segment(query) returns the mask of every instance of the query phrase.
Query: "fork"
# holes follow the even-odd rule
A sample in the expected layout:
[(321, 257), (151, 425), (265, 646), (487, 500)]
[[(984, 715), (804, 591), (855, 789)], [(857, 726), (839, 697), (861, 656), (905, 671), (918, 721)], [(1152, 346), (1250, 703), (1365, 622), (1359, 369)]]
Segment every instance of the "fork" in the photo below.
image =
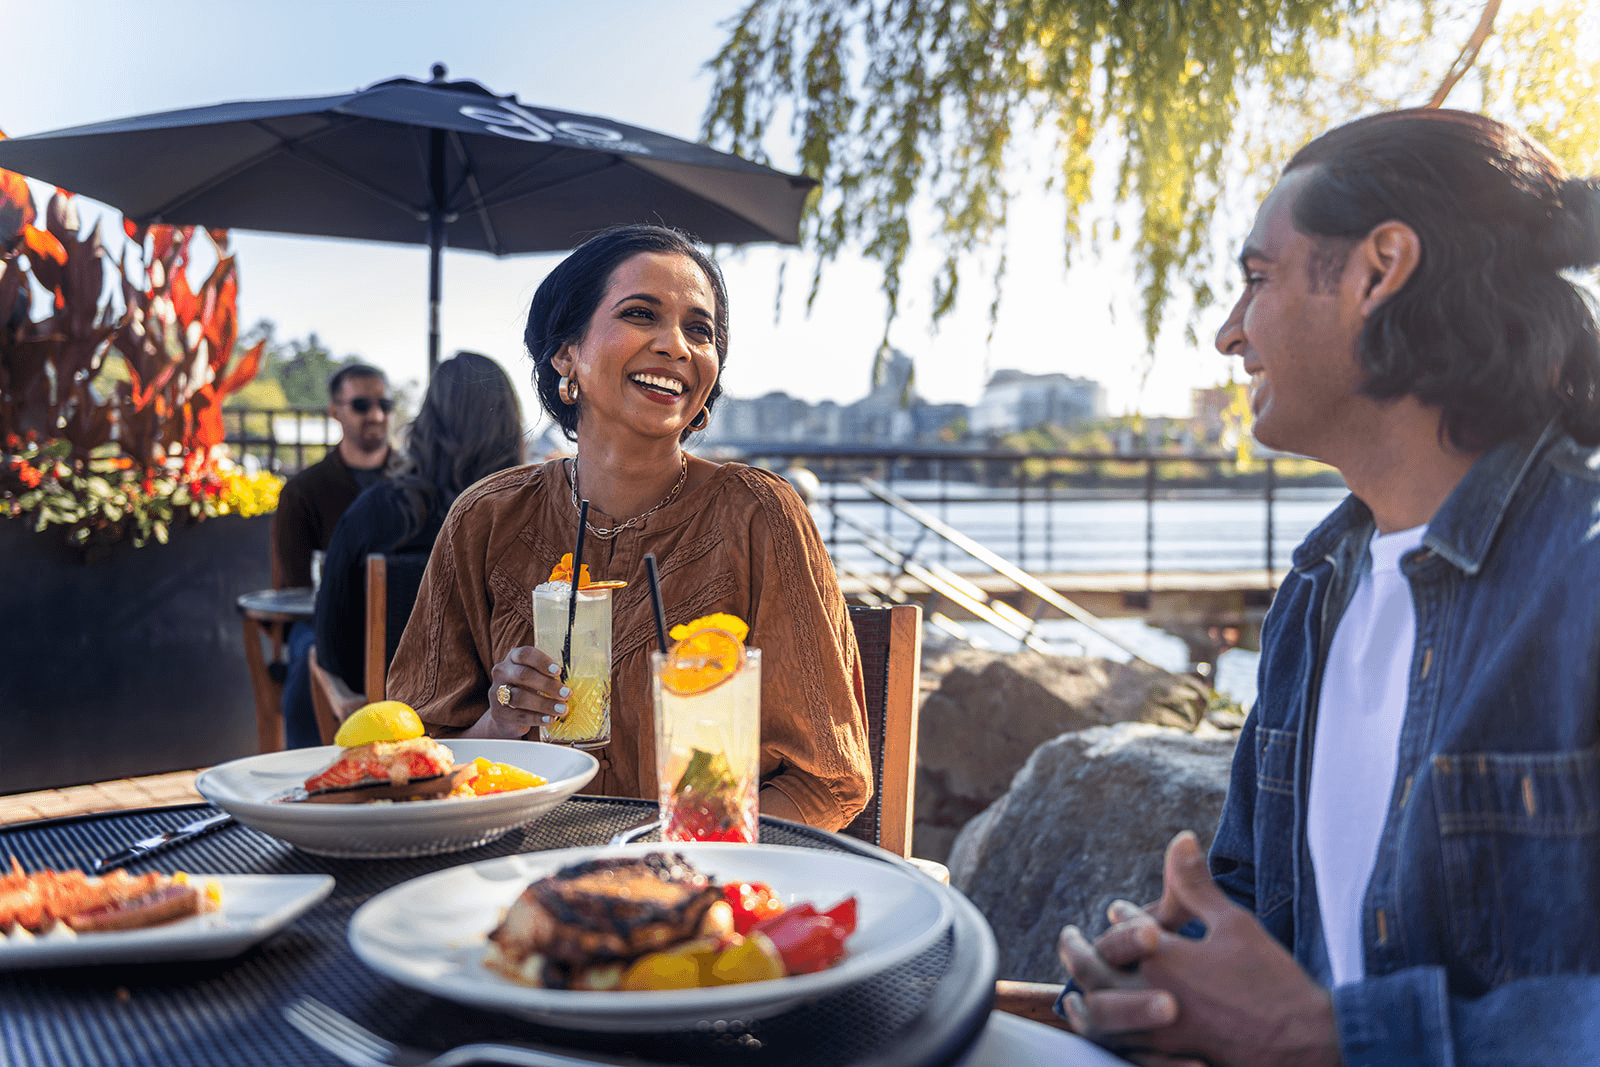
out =
[(313, 997), (303, 997), (283, 1009), (284, 1018), (302, 1034), (352, 1067), (455, 1067), (462, 1064), (489, 1062), (519, 1067), (593, 1067), (597, 1064), (624, 1065), (642, 1061), (569, 1055), (565, 1053), (528, 1046), (497, 1043), (468, 1044), (437, 1054), (391, 1042), (373, 1034)]

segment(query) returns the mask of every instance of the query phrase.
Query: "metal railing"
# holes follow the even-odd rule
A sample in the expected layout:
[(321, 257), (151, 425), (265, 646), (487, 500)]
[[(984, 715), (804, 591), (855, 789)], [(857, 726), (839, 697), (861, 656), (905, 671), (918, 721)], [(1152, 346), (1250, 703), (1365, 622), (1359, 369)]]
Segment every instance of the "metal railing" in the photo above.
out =
[[(723, 454), (791, 475), (801, 467), (818, 481), (812, 503), (836, 564), (848, 559), (858, 568), (869, 547), (860, 526), (868, 521), (884, 534), (896, 530), (896, 509), (862, 487), (863, 478), (876, 482), (946, 526), (953, 527), (998, 552), (1018, 568), (1035, 574), (1086, 571), (1144, 571), (1147, 589), (1162, 570), (1232, 571), (1261, 569), (1270, 589), (1285, 558), (1284, 534), (1297, 541), (1305, 531), (1305, 522), (1285, 524), (1278, 515), (1288, 497), (1313, 500), (1310, 513), (1335, 500), (1341, 489), (1335, 475), (1309, 487), (1284, 489), (1275, 457), (1263, 457), (1242, 473), (1234, 455), (1145, 453), (1125, 454), (1001, 450), (822, 448), (753, 446)], [(1221, 565), (1163, 559), (1158, 515), (1172, 502), (1236, 502), (1218, 525), (1229, 544)], [(1129, 535), (1117, 541), (1116, 564), (1084, 559), (1082, 529), (1073, 529), (1073, 516), (1089, 510), (1072, 506), (1086, 502), (1122, 502), (1120, 520)], [(947, 564), (960, 555), (944, 539), (934, 539), (920, 554)], [(1242, 520), (1253, 501), (1260, 506), (1253, 523)], [(1129, 509), (1143, 507), (1137, 535)], [(903, 524), (898, 527), (914, 540), (922, 533)], [(1253, 558), (1246, 557), (1249, 542), (1259, 545)], [(1135, 554), (1130, 540), (1136, 536), (1143, 550)]]
[[(854, 446), (749, 445), (717, 450), (717, 458), (732, 458), (793, 475), (801, 467), (817, 480), (814, 507), (831, 554), (840, 569), (881, 570), (861, 524), (871, 525), (880, 540), (901, 530), (915, 540), (926, 533), (909, 528), (893, 507), (864, 489), (858, 479), (873, 479), (901, 499), (999, 553), (1018, 568), (1031, 573), (1144, 570), (1147, 588), (1162, 570), (1263, 570), (1270, 589), (1285, 555), (1285, 533), (1293, 544), (1304, 533), (1305, 523), (1283, 522), (1279, 514), (1286, 498), (1306, 491), (1282, 486), (1277, 458), (1263, 457), (1242, 473), (1233, 455), (1144, 453), (1127, 454), (948, 448), (877, 448)], [(266, 469), (288, 476), (319, 459), (339, 440), (338, 428), (322, 409), (238, 410), (224, 410), (225, 440), (237, 456), (250, 455)], [(1228, 560), (1221, 565), (1192, 565), (1162, 556), (1163, 534), (1157, 517), (1169, 501), (1259, 502), (1255, 520), (1247, 523), (1238, 507), (1227, 522)], [(1143, 511), (1137, 532), (1132, 515), (1123, 513), (1116, 560), (1085, 560), (1083, 530), (1073, 528), (1082, 502), (1118, 502)], [(962, 556), (944, 538), (931, 538), (924, 556), (948, 566)], [(1320, 490), (1323, 500), (1340, 485), (1335, 477)], [(1259, 546), (1247, 560), (1247, 541)]]
[(226, 444), (237, 459), (249, 455), (265, 469), (288, 476), (321, 459), (340, 439), (339, 427), (322, 408), (292, 408), (268, 410), (243, 408), (223, 408), (223, 418)]

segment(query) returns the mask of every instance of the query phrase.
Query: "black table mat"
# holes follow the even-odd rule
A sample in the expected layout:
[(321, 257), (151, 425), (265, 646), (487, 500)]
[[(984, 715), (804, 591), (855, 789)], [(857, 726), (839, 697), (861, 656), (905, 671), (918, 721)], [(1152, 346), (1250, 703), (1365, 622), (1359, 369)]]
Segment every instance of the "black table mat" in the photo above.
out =
[[(312, 855), (236, 824), (129, 867), (133, 869), (234, 874), (332, 873), (337, 883), (329, 898), (274, 936), (231, 960), (0, 972), (0, 1064), (274, 1065), (339, 1063), (288, 1025), (281, 1010), (302, 995), (313, 996), (390, 1040), (439, 1051), (476, 1040), (511, 1040), (637, 1056), (641, 1063), (733, 1065), (941, 1064), (956, 1061), (979, 1032), (992, 1004), (995, 963), (994, 939), (975, 908), (949, 889), (957, 918), (950, 931), (924, 953), (866, 981), (771, 1019), (701, 1023), (695, 1030), (661, 1034), (599, 1034), (549, 1028), (442, 1000), (385, 979), (362, 964), (347, 947), (346, 927), (355, 909), (384, 889), (427, 873), (502, 855), (602, 843), (613, 834), (652, 817), (655, 806), (643, 801), (581, 796), (489, 845), (444, 856), (389, 860), (336, 860)], [(26, 869), (82, 867), (137, 838), (175, 828), (213, 810), (207, 804), (29, 823), (0, 833), (0, 854), (15, 856)], [(761, 820), (762, 842), (843, 851), (899, 863), (890, 854), (847, 838), (779, 820)]]

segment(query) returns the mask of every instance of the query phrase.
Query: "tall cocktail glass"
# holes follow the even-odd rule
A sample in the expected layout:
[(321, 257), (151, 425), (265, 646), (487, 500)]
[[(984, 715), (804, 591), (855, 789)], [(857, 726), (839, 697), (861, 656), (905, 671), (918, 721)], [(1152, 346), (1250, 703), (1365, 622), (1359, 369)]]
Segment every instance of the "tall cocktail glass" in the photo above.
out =
[[(540, 740), (586, 749), (602, 747), (610, 742), (610, 679), (612, 636), (612, 589), (579, 589), (571, 640), (570, 660), (566, 683), (571, 690), (567, 713), (563, 719), (540, 725)], [(534, 588), (532, 595), (536, 647), (560, 664), (566, 637), (571, 586), (567, 581), (551, 581)]]
[(651, 653), (651, 673), (656, 713), (656, 757), (663, 841), (729, 841), (756, 842), (760, 764), (760, 650), (745, 649), (734, 669), (708, 688), (691, 692), (670, 683), (674, 669), (686, 661), (680, 653)]

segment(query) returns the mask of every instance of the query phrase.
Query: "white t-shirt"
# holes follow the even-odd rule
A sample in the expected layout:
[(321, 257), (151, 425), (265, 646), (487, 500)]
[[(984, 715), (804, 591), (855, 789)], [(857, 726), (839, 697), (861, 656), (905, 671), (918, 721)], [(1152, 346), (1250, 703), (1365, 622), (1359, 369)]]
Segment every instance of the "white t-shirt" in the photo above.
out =
[(1399, 569), (1401, 557), (1421, 545), (1425, 525), (1371, 539), (1371, 569), (1363, 574), (1333, 637), (1323, 675), (1313, 749), (1306, 829), (1334, 986), (1359, 980), (1365, 975), (1362, 936), (1363, 904), (1394, 788), (1399, 738), (1406, 709), (1416, 630), (1414, 606), (1409, 583)]

